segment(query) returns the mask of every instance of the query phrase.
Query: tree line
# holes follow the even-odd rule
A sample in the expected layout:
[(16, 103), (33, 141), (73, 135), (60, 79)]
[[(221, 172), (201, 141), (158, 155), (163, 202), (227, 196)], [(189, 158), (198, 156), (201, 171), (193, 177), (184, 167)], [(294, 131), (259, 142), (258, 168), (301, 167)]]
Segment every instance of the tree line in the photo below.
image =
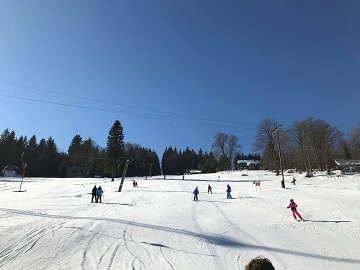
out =
[(16, 137), (15, 132), (5, 128), (0, 137), (0, 169), (10, 165), (18, 166), (20, 172), (26, 163), (26, 176), (33, 177), (64, 177), (68, 167), (82, 167), (87, 178), (99, 175), (113, 178), (122, 175), (127, 161), (128, 165), (127, 176), (140, 176), (184, 174), (193, 169), (206, 173), (235, 169), (237, 160), (251, 159), (261, 160), (262, 168), (279, 172), (280, 168), (279, 154), (282, 153), (283, 168), (297, 168), (310, 173), (315, 169), (329, 171), (335, 167), (334, 159), (360, 159), (360, 124), (352, 130), (347, 138), (335, 127), (323, 120), (310, 117), (304, 120), (295, 121), (285, 128), (273, 119), (264, 119), (258, 126), (252, 149), (257, 153), (245, 155), (241, 151), (238, 136), (219, 132), (215, 134), (210, 153), (201, 149), (196, 152), (188, 147), (184, 150), (180, 150), (171, 146), (166, 147), (160, 162), (157, 153), (149, 148), (145, 148), (138, 144), (124, 143), (124, 137), (123, 128), (118, 120), (115, 121), (108, 134), (106, 148), (101, 147), (90, 138), (84, 139), (79, 135), (75, 135), (70, 143), (66, 153), (58, 151), (55, 141), (52, 137), (38, 140), (35, 134), (29, 139), (25, 136)]
[(215, 145), (211, 148), (215, 151), (205, 152), (201, 149), (197, 152), (187, 147), (184, 151), (173, 148), (170, 146), (165, 149), (161, 162), (162, 168), (164, 175), (180, 175), (188, 173), (192, 169), (201, 171), (203, 173), (214, 173), (220, 171), (235, 169), (238, 168), (236, 164), (237, 160), (261, 160), (260, 154), (250, 154), (246, 155), (235, 151), (234, 157), (230, 157), (225, 153), (218, 152)]
[(113, 178), (122, 175), (127, 160), (129, 161), (128, 165), (127, 176), (144, 176), (150, 173), (155, 174), (160, 174), (160, 166), (159, 159), (155, 151), (141, 146), (137, 144), (124, 143), (124, 138), (123, 129), (120, 122), (117, 119), (108, 133), (106, 149), (100, 146), (90, 138), (84, 139), (79, 135), (75, 135), (70, 143), (67, 153), (59, 152), (53, 138), (43, 139), (38, 140), (35, 134), (29, 139), (25, 136), (16, 137), (15, 132), (5, 128), (0, 137), (0, 171), (6, 166), (16, 166), (21, 174), (25, 168), (26, 177), (65, 177), (67, 168), (72, 167), (82, 167), (84, 172), (84, 176), (91, 177), (98, 175)]
[(260, 155), (253, 154), (245, 155), (240, 153), (241, 146), (237, 143), (238, 139), (235, 135), (229, 135), (219, 132), (215, 135), (212, 151), (208, 152), (190, 150), (188, 147), (183, 151), (177, 149), (170, 146), (165, 149), (160, 163), (157, 153), (149, 148), (145, 148), (138, 144), (124, 143), (123, 127), (117, 119), (109, 131), (106, 148), (101, 147), (89, 137), (85, 139), (80, 135), (76, 134), (71, 141), (66, 153), (58, 151), (55, 141), (52, 137), (38, 140), (35, 134), (28, 140), (26, 136), (16, 137), (15, 131), (5, 129), (0, 137), (0, 168), (10, 165), (18, 167), (18, 172), (22, 173), (26, 165), (26, 177), (65, 177), (67, 168), (72, 167), (81, 167), (85, 177), (104, 176), (113, 178), (122, 175), (127, 161), (128, 163), (126, 176), (147, 176), (165, 174), (183, 174), (192, 169), (199, 170), (204, 173), (209, 173), (236, 168), (236, 160), (251, 158), (260, 159)]
[(348, 137), (347, 137), (336, 127), (323, 120), (310, 117), (306, 119), (292, 122), (286, 129), (273, 119), (265, 119), (258, 125), (257, 134), (253, 143), (254, 151), (258, 151), (262, 153), (262, 164), (265, 169), (280, 171), (280, 162), (279, 153), (282, 153), (283, 168), (297, 168), (306, 171), (310, 177), (314, 169), (328, 172), (336, 166), (334, 159), (360, 159), (360, 125), (352, 129)]

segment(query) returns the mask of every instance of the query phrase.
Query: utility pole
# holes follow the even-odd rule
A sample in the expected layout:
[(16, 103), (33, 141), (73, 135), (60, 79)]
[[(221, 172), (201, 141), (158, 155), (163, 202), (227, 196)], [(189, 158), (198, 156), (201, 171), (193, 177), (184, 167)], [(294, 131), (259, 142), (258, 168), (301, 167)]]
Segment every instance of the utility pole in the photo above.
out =
[(126, 174), (128, 166), (130, 160), (129, 159), (127, 160), (126, 161), (122, 177), (118, 191), (119, 192), (121, 192), (125, 176), (126, 176)]
[(24, 162), (23, 157), (25, 153), (25, 151), (24, 151), (21, 156), (21, 158), (23, 170), (22, 178), (19, 190), (20, 193), (21, 191), (21, 189), (23, 181), (25, 174), (26, 169), (27, 167), (27, 163)]
[(152, 166), (153, 164), (151, 162), (149, 173), (149, 177), (153, 176), (150, 174), (152, 174), (151, 170), (152, 172)]
[(272, 131), (273, 133), (276, 132), (278, 145), (279, 157), (281, 172), (282, 176), (281, 185), (282, 188), (285, 188), (284, 176), (282, 163), (282, 159), (281, 148), (280, 144), (279, 131), (282, 126), (281, 124), (278, 126)]

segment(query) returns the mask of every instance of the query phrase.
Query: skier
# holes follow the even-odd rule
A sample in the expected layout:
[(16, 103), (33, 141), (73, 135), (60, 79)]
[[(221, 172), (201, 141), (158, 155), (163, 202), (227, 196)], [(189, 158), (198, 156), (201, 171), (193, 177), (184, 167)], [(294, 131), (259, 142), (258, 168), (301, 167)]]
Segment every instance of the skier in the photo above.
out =
[(194, 201), (198, 201), (198, 197), (199, 191), (197, 186), (193, 192), (194, 196)]
[(227, 190), (226, 188), (227, 196), (228, 200), (229, 198), (232, 199), (232, 197), (230, 193), (231, 193), (231, 189), (230, 185), (227, 185)]
[(98, 203), (100, 201), (101, 204), (102, 193), (103, 195), (103, 188), (102, 190), (101, 186), (99, 186), (96, 193), (97, 197), (96, 198), (96, 203)]
[(286, 208), (290, 208), (292, 212), (294, 219), (298, 221), (296, 217), (296, 215), (300, 218), (299, 222), (300, 220), (304, 221), (300, 214), (298, 212), (296, 208), (297, 208), (297, 204), (295, 203), (293, 199), (290, 199), (290, 203), (288, 207)]
[(95, 184), (92, 190), (92, 197), (91, 202), (92, 204), (95, 198), (95, 202), (97, 200), (96, 196), (97, 188)]
[(210, 184), (208, 186), (208, 194), (210, 192), (212, 195), (212, 188)]

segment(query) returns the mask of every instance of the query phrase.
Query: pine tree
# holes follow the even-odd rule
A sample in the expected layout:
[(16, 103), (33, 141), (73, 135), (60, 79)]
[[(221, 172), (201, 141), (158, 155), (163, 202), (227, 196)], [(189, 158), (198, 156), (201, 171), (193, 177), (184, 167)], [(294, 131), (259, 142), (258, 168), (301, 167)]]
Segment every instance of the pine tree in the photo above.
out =
[(46, 141), (46, 152), (45, 154), (46, 158), (44, 161), (45, 165), (46, 163), (45, 176), (48, 177), (54, 177), (58, 176), (59, 169), (61, 162), (60, 156), (58, 152), (56, 144), (53, 138), (50, 136)]
[(79, 166), (80, 162), (81, 150), (81, 146), (83, 142), (82, 137), (79, 135), (75, 135), (68, 149), (68, 153), (70, 161), (72, 164), (72, 166)]
[(120, 122), (117, 119), (109, 131), (108, 139), (107, 137), (106, 157), (107, 165), (109, 170), (111, 171), (112, 179), (111, 181), (114, 181), (114, 177), (116, 169), (118, 169), (118, 165), (120, 160), (120, 157), (122, 157), (124, 153), (124, 143), (123, 139), (124, 139), (123, 129)]
[(29, 140), (29, 142), (26, 149), (26, 152), (23, 158), (24, 158), (24, 162), (27, 163), (27, 175), (31, 177), (33, 177), (37, 175), (37, 173), (36, 175), (38, 165), (37, 163), (39, 158), (39, 154), (37, 151), (38, 144), (37, 143), (37, 139), (35, 135), (33, 135)]

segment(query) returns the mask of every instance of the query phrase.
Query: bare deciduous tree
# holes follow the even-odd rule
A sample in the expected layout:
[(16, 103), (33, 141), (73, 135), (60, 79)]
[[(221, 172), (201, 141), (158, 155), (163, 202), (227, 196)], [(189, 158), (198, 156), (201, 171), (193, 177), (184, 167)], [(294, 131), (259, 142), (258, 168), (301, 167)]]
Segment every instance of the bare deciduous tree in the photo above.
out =
[(287, 132), (290, 142), (297, 150), (300, 153), (302, 161), (306, 171), (312, 171), (311, 161), (310, 156), (310, 150), (308, 137), (309, 135), (307, 122), (305, 121), (296, 121), (291, 124), (291, 125)]
[(298, 153), (301, 157), (308, 176), (311, 176), (312, 168), (312, 163), (315, 162), (320, 170), (325, 170), (330, 174), (330, 168), (336, 154), (336, 150), (339, 149), (339, 145), (343, 140), (343, 135), (337, 128), (322, 120), (311, 117), (302, 121), (297, 121), (293, 122), (287, 132), (291, 143), (295, 146), (298, 151)]
[(253, 146), (254, 151), (263, 151), (263, 156), (262, 161), (263, 165), (269, 169), (279, 171), (279, 160), (276, 148), (276, 139), (273, 133), (274, 130), (279, 124), (272, 119), (264, 119), (258, 126), (257, 132)]
[(352, 155), (354, 159), (360, 159), (360, 124), (355, 128), (351, 130), (350, 135), (349, 142), (351, 150)]
[(224, 167), (220, 169), (231, 169), (231, 167), (232, 161), (236, 154), (240, 153), (241, 145), (238, 144), (238, 137), (235, 135), (228, 135), (224, 133), (218, 132), (215, 136), (215, 140), (212, 146), (212, 148), (215, 154), (220, 162), (220, 165)]
[(236, 154), (239, 154), (241, 147), (238, 143), (238, 137), (234, 135), (230, 135), (228, 136), (227, 147), (227, 151), (229, 160), (231, 164), (233, 164), (232, 162)]
[(228, 138), (228, 135), (224, 133), (218, 132), (215, 136), (215, 140), (212, 146), (212, 149), (214, 149), (214, 153), (219, 156), (220, 155), (226, 156), (226, 146)]

